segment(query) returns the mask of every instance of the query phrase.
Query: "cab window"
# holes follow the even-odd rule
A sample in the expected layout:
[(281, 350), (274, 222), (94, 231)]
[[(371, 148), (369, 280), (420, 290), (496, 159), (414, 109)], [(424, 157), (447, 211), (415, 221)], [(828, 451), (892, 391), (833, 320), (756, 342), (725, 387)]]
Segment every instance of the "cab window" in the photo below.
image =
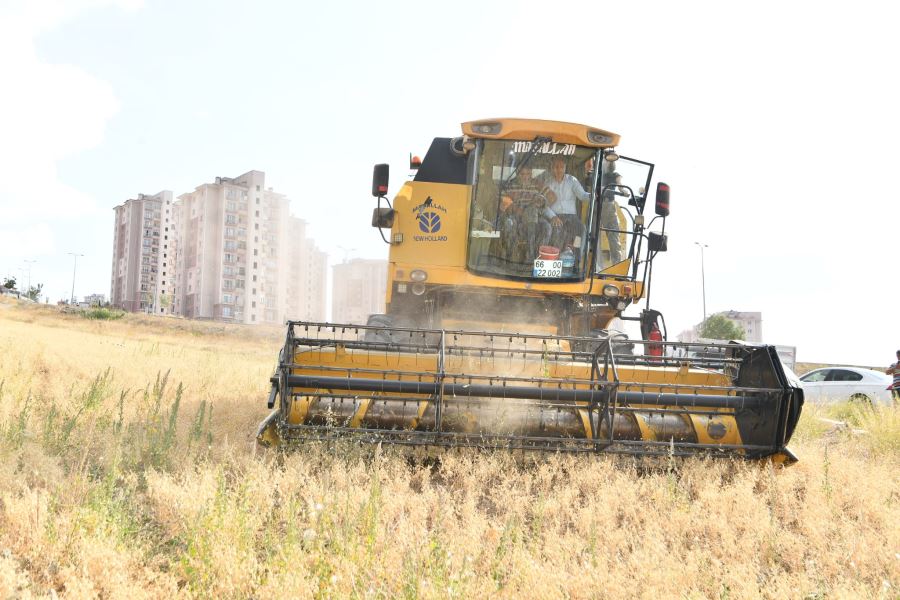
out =
[(596, 179), (593, 167), (597, 153), (595, 149), (551, 142), (480, 140), (477, 150), (469, 234), (468, 268), (476, 272), (507, 277), (552, 280), (583, 279), (593, 195)]

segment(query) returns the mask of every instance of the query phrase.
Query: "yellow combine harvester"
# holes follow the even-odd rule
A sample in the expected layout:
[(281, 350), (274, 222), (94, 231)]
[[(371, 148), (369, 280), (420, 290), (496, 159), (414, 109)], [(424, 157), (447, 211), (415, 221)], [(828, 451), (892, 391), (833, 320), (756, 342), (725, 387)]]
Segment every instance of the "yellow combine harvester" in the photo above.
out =
[[(638, 316), (625, 316), (622, 311), (649, 295), (653, 259), (666, 249), (665, 218), (669, 213), (669, 186), (657, 184), (653, 219), (648, 222), (644, 211), (654, 165), (616, 154), (617, 134), (582, 125), (540, 120), (494, 119), (464, 123), (459, 138), (435, 138), (423, 160), (410, 160), (417, 175), (403, 185), (391, 204), (387, 199), (388, 165), (375, 165), (372, 194), (379, 199), (371, 221), (390, 246), (385, 314), (370, 316), (367, 325), (290, 322), (267, 404), (275, 409), (259, 428), (258, 441), (268, 446), (347, 436), (367, 441), (422, 446), (454, 446), (653, 455), (705, 453), (793, 461), (786, 445), (798, 420), (804, 399), (798, 382), (785, 371), (773, 347), (732, 344), (698, 346), (666, 341), (661, 313), (645, 307)], [(621, 322), (639, 322), (642, 340), (628, 340)]]

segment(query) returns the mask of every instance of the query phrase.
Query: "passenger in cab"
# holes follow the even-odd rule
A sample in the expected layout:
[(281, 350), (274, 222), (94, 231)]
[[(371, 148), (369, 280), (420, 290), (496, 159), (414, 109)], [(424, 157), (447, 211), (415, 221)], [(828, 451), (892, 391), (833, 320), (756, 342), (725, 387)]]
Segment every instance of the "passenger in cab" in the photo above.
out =
[(608, 242), (609, 258), (609, 265), (616, 264), (624, 260), (624, 250), (620, 234), (620, 224), (618, 216), (619, 209), (616, 202), (616, 195), (621, 193), (616, 186), (621, 185), (622, 177), (617, 173), (613, 162), (607, 162), (602, 174), (601, 188), (602, 194), (600, 213), (601, 235), (605, 235)]

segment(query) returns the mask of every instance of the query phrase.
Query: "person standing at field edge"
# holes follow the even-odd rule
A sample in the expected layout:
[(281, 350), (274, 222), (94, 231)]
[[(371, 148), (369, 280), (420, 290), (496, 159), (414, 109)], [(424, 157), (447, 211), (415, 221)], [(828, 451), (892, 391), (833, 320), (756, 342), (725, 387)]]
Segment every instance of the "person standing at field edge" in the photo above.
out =
[(894, 402), (900, 405), (900, 350), (898, 350), (896, 354), (897, 358), (897, 362), (891, 364), (886, 373), (893, 376), (892, 393), (892, 397)]

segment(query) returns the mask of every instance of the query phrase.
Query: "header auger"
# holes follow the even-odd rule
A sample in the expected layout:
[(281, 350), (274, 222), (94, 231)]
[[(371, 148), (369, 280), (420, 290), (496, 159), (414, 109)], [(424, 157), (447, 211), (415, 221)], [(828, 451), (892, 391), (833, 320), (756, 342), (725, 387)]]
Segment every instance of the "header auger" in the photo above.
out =
[[(390, 204), (385, 197), (388, 185), (387, 165), (376, 165), (372, 193), (380, 200), (371, 221), (390, 245), (386, 314), (370, 316), (368, 325), (290, 322), (269, 398), (270, 415), (261, 425), (257, 440), (268, 446), (347, 437), (366, 442), (421, 446), (453, 446), (562, 452), (599, 452), (650, 455), (706, 454), (793, 461), (787, 446), (804, 402), (798, 382), (790, 380), (773, 347), (736, 344), (694, 346), (666, 341), (661, 313), (646, 307), (636, 318), (622, 314), (628, 306), (648, 296), (653, 258), (666, 250), (665, 219), (669, 212), (668, 186), (658, 183), (654, 219), (647, 223), (643, 214), (654, 165), (614, 153), (618, 135), (580, 125), (546, 121), (498, 119), (463, 124), (463, 137), (435, 139), (412, 181), (406, 182)], [(623, 320), (639, 321), (643, 340), (630, 340), (621, 333)], [(648, 230), (659, 219), (660, 231)]]

